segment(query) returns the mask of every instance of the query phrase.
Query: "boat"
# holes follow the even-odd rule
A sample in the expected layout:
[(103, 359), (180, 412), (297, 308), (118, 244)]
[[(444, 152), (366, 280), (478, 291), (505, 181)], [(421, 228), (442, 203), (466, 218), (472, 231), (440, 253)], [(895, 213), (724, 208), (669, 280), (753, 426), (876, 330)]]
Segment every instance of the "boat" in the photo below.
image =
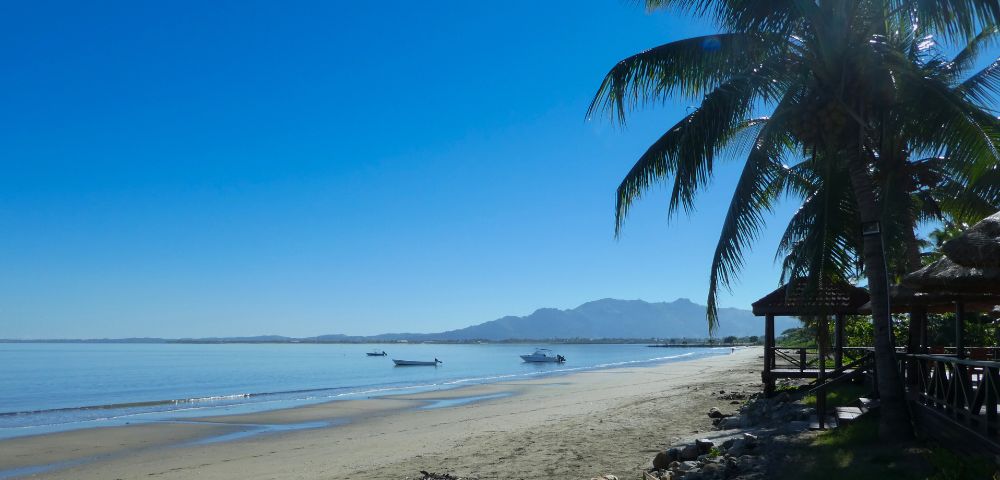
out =
[(375, 351), (365, 353), (368, 356), (385, 356), (388, 354), (383, 350), (384, 351), (373, 350)]
[(406, 360), (402, 360), (392, 359), (396, 366), (435, 366), (440, 363), (444, 363), (439, 360), (435, 357), (434, 361), (420, 361)]
[(535, 352), (529, 355), (523, 355), (519, 356), (526, 362), (539, 363), (560, 363), (565, 362), (566, 358), (561, 355), (553, 354), (550, 349), (538, 348)]

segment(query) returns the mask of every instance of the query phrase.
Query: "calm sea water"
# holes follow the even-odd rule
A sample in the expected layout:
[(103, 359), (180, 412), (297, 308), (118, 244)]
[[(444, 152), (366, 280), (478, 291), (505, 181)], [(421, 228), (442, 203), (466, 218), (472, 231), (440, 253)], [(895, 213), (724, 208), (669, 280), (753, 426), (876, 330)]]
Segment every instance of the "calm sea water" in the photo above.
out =
[[(233, 344), (207, 345), (160, 344), (0, 344), (0, 439), (71, 429), (173, 419), (208, 414), (252, 412), (336, 400), (445, 388), (544, 375), (558, 375), (587, 369), (610, 368), (686, 360), (727, 353), (729, 349), (681, 348), (650, 348), (643, 345), (551, 345), (547, 347), (567, 358), (566, 364), (524, 364), (517, 355), (531, 353), (536, 345), (487, 345), (391, 344), (381, 345)], [(390, 359), (430, 360), (436, 357), (444, 362), (439, 367), (395, 367)], [(389, 357), (369, 357), (364, 354), (374, 348), (387, 351)]]

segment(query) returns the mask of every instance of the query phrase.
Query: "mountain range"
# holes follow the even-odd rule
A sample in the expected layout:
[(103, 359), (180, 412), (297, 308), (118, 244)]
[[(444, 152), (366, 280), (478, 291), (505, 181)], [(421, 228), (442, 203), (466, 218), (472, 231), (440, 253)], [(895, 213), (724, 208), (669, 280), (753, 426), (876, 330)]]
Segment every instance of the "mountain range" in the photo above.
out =
[[(670, 302), (648, 302), (641, 300), (622, 300), (609, 298), (585, 303), (573, 309), (542, 308), (526, 316), (508, 316), (460, 329), (436, 333), (391, 333), (369, 336), (352, 336), (335, 334), (304, 338), (296, 338), (273, 335), (246, 337), (187, 338), (176, 340), (156, 338), (103, 339), (88, 341), (131, 343), (189, 342), (237, 342), (250, 343), (326, 342), (433, 341), (487, 341), (561, 339), (697, 339), (709, 337), (706, 319), (706, 307), (683, 298)], [(754, 316), (750, 311), (733, 308), (719, 308), (719, 327), (715, 336), (721, 338), (728, 336), (745, 337), (764, 334), (763, 318)], [(794, 318), (777, 317), (775, 328), (777, 333), (800, 325)]]
[[(527, 316), (508, 316), (465, 328), (437, 333), (423, 334), (406, 333), (378, 335), (370, 338), (380, 340), (438, 340), (447, 341), (480, 340), (498, 341), (516, 339), (567, 339), (571, 338), (592, 339), (627, 338), (639, 339), (660, 338), (707, 338), (706, 307), (683, 298), (670, 302), (651, 303), (641, 300), (622, 300), (609, 298), (585, 303), (572, 309), (541, 308)], [(731, 308), (719, 308), (719, 326), (715, 337), (763, 335), (764, 321), (747, 310)], [(778, 317), (774, 328), (779, 333), (786, 329), (800, 326), (797, 319)]]

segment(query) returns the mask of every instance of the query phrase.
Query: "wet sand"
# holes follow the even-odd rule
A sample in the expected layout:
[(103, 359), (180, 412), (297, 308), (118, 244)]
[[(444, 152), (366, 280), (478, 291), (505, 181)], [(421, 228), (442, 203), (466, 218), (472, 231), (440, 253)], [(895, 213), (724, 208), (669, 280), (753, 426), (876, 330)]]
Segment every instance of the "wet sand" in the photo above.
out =
[(609, 473), (632, 479), (648, 466), (653, 454), (673, 441), (710, 428), (709, 407), (731, 410), (735, 407), (713, 398), (711, 391), (740, 389), (759, 383), (760, 348), (750, 348), (729, 355), (661, 365), (580, 372), (568, 375), (464, 387), (451, 390), (336, 402), (260, 413), (198, 418), (183, 423), (169, 422), (75, 431), (0, 441), (0, 478), (16, 477), (82, 479), (329, 479), (350, 478), (401, 479), (418, 477), (421, 470), (487, 479), (584, 478)]

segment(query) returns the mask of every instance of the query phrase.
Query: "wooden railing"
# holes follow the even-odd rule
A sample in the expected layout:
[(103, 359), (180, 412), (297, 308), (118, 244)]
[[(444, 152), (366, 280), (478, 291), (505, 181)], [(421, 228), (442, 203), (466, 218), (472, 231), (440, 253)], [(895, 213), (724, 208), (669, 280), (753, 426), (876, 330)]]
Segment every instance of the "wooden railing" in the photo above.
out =
[(1000, 362), (970, 360), (944, 355), (900, 354), (900, 371), (906, 378), (908, 396), (915, 405), (935, 417), (947, 419), (995, 444), (1000, 443), (1000, 423), (998, 419), (998, 400), (1000, 396)]
[[(772, 360), (772, 369), (789, 369), (802, 371), (819, 368), (820, 357), (818, 348), (806, 347), (774, 347), (770, 353)], [(843, 347), (842, 365), (847, 365), (866, 356), (871, 349), (858, 347)], [(826, 366), (831, 369), (837, 367), (834, 363), (835, 353), (831, 347), (825, 354)]]
[(816, 411), (818, 423), (818, 427), (822, 429), (827, 427), (826, 421), (828, 412), (826, 404), (828, 390), (835, 385), (856, 379), (872, 370), (874, 363), (873, 354), (866, 349), (858, 349), (856, 352), (859, 356), (841, 367), (825, 373), (824, 377), (818, 378), (811, 384), (812, 388), (806, 392), (807, 395), (812, 394), (816, 396)]
[[(964, 357), (971, 360), (982, 360), (995, 361), (1000, 360), (1000, 347), (966, 347), (963, 349)], [(957, 348), (950, 346), (932, 346), (927, 348), (927, 353), (933, 355), (957, 355)]]

